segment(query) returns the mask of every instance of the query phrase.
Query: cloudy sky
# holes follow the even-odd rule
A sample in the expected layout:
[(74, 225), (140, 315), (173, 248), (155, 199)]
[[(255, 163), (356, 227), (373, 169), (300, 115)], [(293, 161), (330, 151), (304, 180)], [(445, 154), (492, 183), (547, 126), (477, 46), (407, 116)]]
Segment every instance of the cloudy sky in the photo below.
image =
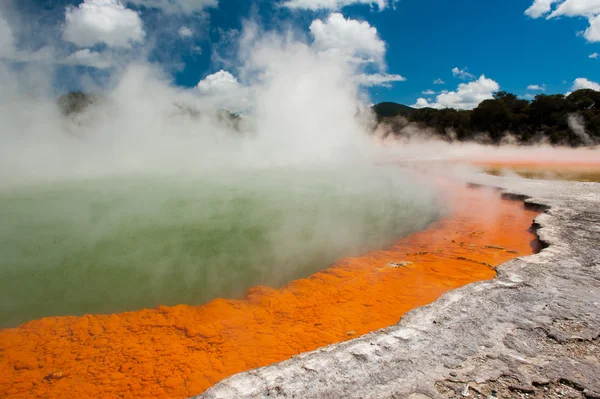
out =
[(374, 102), (394, 101), (410, 105), (470, 109), (500, 89), (528, 98), (540, 93), (565, 93), (578, 88), (600, 88), (600, 35), (600, 0), (505, 0), (501, 2), (474, 0), (449, 1), (445, 0), (51, 0), (3, 0), (0, 4), (0, 61), (14, 69), (43, 65), (53, 70), (53, 87), (57, 93), (82, 87), (82, 81), (101, 83), (130, 63), (149, 63), (160, 68), (176, 86), (197, 89), (200, 93), (233, 92), (244, 87), (244, 72), (238, 60), (250, 35), (272, 32), (293, 37), (316, 51), (335, 54), (360, 67), (356, 79)]

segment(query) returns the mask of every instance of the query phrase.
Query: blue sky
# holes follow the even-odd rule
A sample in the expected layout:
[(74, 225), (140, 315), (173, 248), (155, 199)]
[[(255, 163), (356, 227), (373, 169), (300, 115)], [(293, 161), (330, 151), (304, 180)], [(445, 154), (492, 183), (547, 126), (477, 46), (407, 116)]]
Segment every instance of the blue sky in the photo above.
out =
[[(348, 20), (366, 21), (386, 46), (384, 61), (387, 66), (385, 73), (402, 75), (406, 80), (366, 88), (373, 102), (393, 101), (411, 105), (422, 97), (432, 104), (463, 104), (459, 101), (435, 98), (444, 90), (455, 93), (459, 84), (467, 85), (485, 75), (488, 80), (479, 94), (460, 107), (469, 107), (496, 87), (523, 96), (541, 93), (566, 93), (573, 88), (575, 80), (580, 78), (578, 87), (596, 88), (593, 82), (600, 81), (600, 58), (589, 58), (593, 53), (600, 53), (600, 33), (590, 30), (585, 35), (581, 34), (596, 21), (599, 29), (600, 0), (558, 0), (544, 13), (525, 12), (531, 5), (547, 3), (552, 0), (505, 0), (501, 2), (466, 0), (455, 2), (444, 0), (322, 0), (282, 0), (278, 2), (263, 0), (69, 0), (11, 0), (0, 9), (0, 38), (8, 28), (13, 41), (4, 45), (4, 57), (27, 62), (50, 46), (57, 62), (57, 85), (62, 91), (74, 88), (68, 76), (73, 69), (100, 77), (110, 74), (111, 61), (140, 57), (163, 66), (176, 85), (192, 87), (205, 77), (224, 69), (235, 73), (234, 57), (228, 57), (245, 21), (255, 21), (266, 31), (291, 29), (310, 42), (309, 26), (316, 19), (326, 20), (331, 13), (339, 12)], [(77, 14), (84, 3), (100, 10), (103, 3), (116, 7), (130, 22), (139, 16), (138, 31), (109, 31), (105, 29), (85, 31), (88, 15), (75, 26)], [(308, 7), (292, 8), (282, 6), (284, 1), (298, 1)], [(87, 56), (95, 61), (79, 63), (72, 61)], [(459, 96), (470, 90), (470, 85), (457, 92)], [(541, 90), (527, 90), (530, 85), (539, 85)], [(107, 35), (104, 40), (95, 40), (95, 35)], [(452, 73), (453, 68), (460, 68), (461, 76)], [(432, 84), (437, 79), (444, 80), (444, 84)], [(7, 39), (0, 39), (0, 58), (2, 58), (2, 41)], [(130, 43), (119, 39), (129, 35)], [(554, 10), (558, 15), (547, 18)], [(433, 94), (422, 94), (431, 89)]]
[[(390, 99), (405, 103), (412, 103), (422, 90), (444, 88), (452, 91), (460, 80), (453, 77), (451, 70), (455, 67), (464, 68), (476, 76), (483, 74), (499, 83), (502, 90), (524, 95), (529, 84), (547, 85), (547, 93), (567, 93), (575, 78), (583, 77), (596, 81), (600, 78), (600, 60), (587, 58), (595, 51), (600, 51), (600, 45), (589, 43), (575, 33), (586, 28), (587, 23), (584, 19), (566, 18), (558, 20), (533, 19), (523, 14), (530, 4), (522, 0), (504, 0), (500, 2), (473, 0), (462, 0), (458, 2), (428, 0), (404, 1), (398, 4), (395, 10), (364, 14), (378, 29), (382, 37), (388, 44), (388, 64), (391, 71), (399, 73), (408, 78), (406, 82), (398, 83), (390, 90), (375, 89), (373, 95), (376, 100)], [(447, 84), (436, 87), (431, 84), (435, 78), (442, 78)]]

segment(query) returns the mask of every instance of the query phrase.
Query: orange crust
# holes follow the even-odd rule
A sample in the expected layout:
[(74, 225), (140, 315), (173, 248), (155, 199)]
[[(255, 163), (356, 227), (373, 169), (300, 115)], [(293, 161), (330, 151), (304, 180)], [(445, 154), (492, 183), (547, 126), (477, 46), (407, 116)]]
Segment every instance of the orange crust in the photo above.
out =
[(255, 287), (241, 300), (216, 299), (202, 306), (184, 305), (108, 315), (88, 315), (81, 317), (55, 317), (32, 321), (15, 328), (0, 331), (0, 398), (183, 398), (200, 393), (226, 377), (239, 372), (284, 360), (294, 355), (348, 339), (394, 324), (409, 310), (430, 303), (445, 292), (472, 282), (493, 278), (496, 272), (491, 268), (517, 256), (532, 254), (534, 235), (528, 231), (537, 212), (524, 209), (521, 202), (501, 200), (497, 192), (491, 193), (484, 190), (461, 189), (451, 195), (452, 213), (427, 229), (403, 239), (387, 250), (372, 252), (358, 258), (343, 259), (331, 267), (308, 278), (295, 281), (280, 289)]

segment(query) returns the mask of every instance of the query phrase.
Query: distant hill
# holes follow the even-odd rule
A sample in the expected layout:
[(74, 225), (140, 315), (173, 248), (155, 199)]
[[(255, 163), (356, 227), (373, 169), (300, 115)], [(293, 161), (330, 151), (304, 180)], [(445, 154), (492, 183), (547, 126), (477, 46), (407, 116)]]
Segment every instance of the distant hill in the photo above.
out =
[(372, 108), (376, 114), (379, 119), (401, 115), (407, 116), (411, 114), (415, 109), (405, 105), (392, 102), (383, 102), (373, 106)]

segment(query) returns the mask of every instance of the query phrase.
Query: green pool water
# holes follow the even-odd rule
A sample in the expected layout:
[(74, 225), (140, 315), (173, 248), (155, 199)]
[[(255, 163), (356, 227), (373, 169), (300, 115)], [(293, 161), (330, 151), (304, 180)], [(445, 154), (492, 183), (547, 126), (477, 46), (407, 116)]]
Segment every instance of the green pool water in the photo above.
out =
[(400, 237), (420, 229), (440, 216), (441, 208), (432, 189), (418, 184), (410, 175), (395, 168), (371, 167), (358, 169), (221, 171), (190, 176), (137, 176), (52, 182), (1, 187), (0, 195), (0, 327), (14, 326), (25, 321), (46, 316), (110, 313), (164, 305), (200, 304), (216, 297), (237, 298), (254, 285), (279, 286), (325, 268), (339, 258), (363, 253), (389, 244)]

